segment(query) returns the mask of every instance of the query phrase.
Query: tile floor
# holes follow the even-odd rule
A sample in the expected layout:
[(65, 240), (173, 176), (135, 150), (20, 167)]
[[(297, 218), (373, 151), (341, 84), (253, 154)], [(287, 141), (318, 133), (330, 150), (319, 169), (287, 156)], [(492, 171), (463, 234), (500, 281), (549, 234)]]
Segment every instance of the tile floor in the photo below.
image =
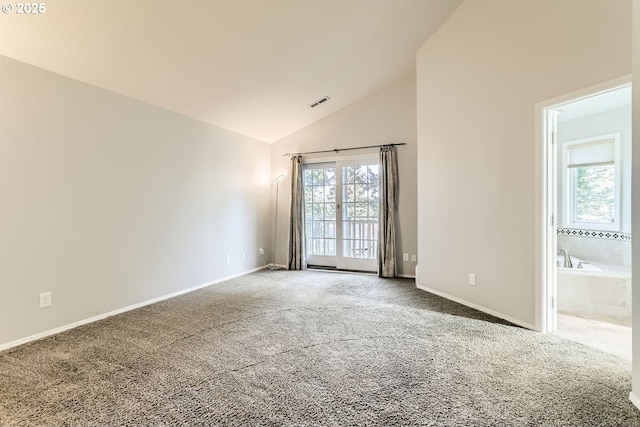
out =
[(577, 315), (572, 315), (565, 313), (558, 313), (557, 320), (558, 328), (555, 334), (599, 349), (616, 355), (631, 362), (632, 337), (631, 332), (631, 327), (624, 325), (611, 323), (600, 320), (591, 319)]

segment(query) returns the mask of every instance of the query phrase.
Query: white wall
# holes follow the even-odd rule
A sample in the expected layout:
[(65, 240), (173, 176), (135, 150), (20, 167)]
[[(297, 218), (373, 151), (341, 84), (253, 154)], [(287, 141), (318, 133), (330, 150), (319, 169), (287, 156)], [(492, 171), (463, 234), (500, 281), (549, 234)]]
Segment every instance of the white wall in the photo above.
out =
[[(292, 152), (302, 152), (403, 142), (408, 145), (397, 147), (400, 188), (399, 195), (397, 242), (398, 252), (397, 258), (398, 274), (402, 275), (413, 276), (416, 262), (402, 262), (402, 253), (417, 254), (416, 156), (416, 95), (415, 75), (411, 74), (368, 97), (313, 124), (273, 144), (272, 149), (272, 165), (273, 175), (287, 174), (287, 179), (281, 183), (279, 203), (278, 242), (276, 263), (286, 265), (288, 253), (288, 230), (290, 181), (289, 176), (289, 159), (282, 154)], [(379, 149), (340, 152), (337, 158), (378, 153)], [(334, 153), (305, 156), (310, 159), (331, 157)]]
[[(536, 232), (537, 181), (535, 111), (536, 103), (630, 73), (631, 1), (535, 0), (489, 0), (464, 2), (417, 53), (418, 173), (418, 285), (497, 314), (526, 326), (535, 327), (536, 284), (535, 277), (536, 246), (541, 238)], [(468, 273), (477, 273), (477, 286), (467, 285)]]
[[(0, 346), (91, 317), (256, 268), (267, 261), (258, 255), (258, 247), (269, 247), (269, 217), (270, 145), (254, 140), (11, 60), (0, 56), (0, 237)], [(39, 309), (39, 293), (47, 291), (53, 293), (53, 306)], [(231, 254), (231, 264), (226, 263), (225, 255)]]
[[(640, 274), (636, 274), (640, 271), (640, 239), (632, 239), (632, 269), (633, 273), (632, 284), (632, 304), (634, 312), (632, 319), (632, 333), (633, 337), (632, 356), (632, 389), (631, 398), (635, 405), (640, 409), (640, 317), (639, 313), (640, 305)], [(633, 0), (633, 52), (632, 56), (633, 72), (632, 103), (633, 119), (632, 128), (640, 130), (640, 0)], [(632, 156), (632, 228), (640, 231), (640, 132), (636, 131), (633, 135)]]

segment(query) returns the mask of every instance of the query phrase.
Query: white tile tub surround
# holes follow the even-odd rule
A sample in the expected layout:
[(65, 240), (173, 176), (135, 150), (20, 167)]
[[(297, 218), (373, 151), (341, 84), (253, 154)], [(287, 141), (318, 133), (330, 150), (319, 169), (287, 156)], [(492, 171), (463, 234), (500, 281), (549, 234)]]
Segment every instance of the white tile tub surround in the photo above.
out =
[(559, 233), (557, 237), (557, 244), (558, 248), (566, 249), (570, 255), (574, 255), (587, 260), (613, 265), (621, 265), (630, 267), (631, 263), (631, 242), (630, 237), (625, 239), (613, 238), (602, 238), (574, 235), (565, 235)]
[[(631, 325), (631, 235), (627, 233), (603, 232), (591, 230), (558, 229), (557, 247), (567, 250), (572, 259), (573, 269), (559, 267), (557, 279), (557, 298), (559, 311), (578, 314), (595, 319), (611, 319), (623, 324)], [(559, 266), (563, 266), (563, 256), (558, 256)], [(576, 268), (582, 260), (583, 268)]]
[[(562, 267), (557, 269), (557, 298), (559, 311), (581, 314), (587, 316), (591, 315), (596, 318), (601, 317), (610, 317), (624, 324), (631, 324), (631, 268), (621, 265), (613, 265), (590, 261), (583, 269), (574, 268), (570, 269)], [(581, 261), (581, 259), (571, 257), (575, 268), (578, 264), (574, 260)]]

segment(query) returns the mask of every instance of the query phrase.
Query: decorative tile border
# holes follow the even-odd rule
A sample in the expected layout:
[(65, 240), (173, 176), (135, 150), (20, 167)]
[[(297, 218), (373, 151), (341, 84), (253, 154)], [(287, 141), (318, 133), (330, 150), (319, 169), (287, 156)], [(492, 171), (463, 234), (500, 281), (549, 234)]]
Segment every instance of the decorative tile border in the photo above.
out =
[(627, 241), (631, 241), (631, 234), (627, 233), (616, 232), (606, 231), (588, 230), (574, 229), (563, 229), (559, 228), (557, 231), (557, 235), (562, 236), (573, 236), (582, 237), (597, 238), (614, 240)]

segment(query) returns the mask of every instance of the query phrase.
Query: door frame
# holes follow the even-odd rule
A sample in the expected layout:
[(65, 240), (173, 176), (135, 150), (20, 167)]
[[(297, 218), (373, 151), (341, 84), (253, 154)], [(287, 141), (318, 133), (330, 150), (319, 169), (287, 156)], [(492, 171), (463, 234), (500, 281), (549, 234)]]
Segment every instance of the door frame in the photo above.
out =
[[(336, 256), (321, 256), (332, 266), (326, 265), (332, 268), (357, 271), (377, 272), (377, 253), (374, 262), (375, 268), (371, 270), (364, 265), (367, 261), (373, 261), (369, 259), (364, 260), (360, 259), (356, 259), (352, 262), (352, 258), (348, 258), (347, 262), (340, 262), (346, 258), (342, 255), (338, 257), (338, 253), (342, 254), (342, 246), (337, 244), (342, 241), (342, 236), (337, 235), (342, 232), (342, 208), (343, 200), (336, 200), (337, 207), (336, 212)], [(343, 173), (337, 169), (346, 164), (355, 164), (359, 163), (368, 164), (375, 163), (379, 164), (379, 153), (369, 153), (369, 154), (334, 157), (326, 157), (306, 159), (303, 158), (303, 165), (327, 164), (331, 163), (335, 164), (336, 170), (336, 197), (342, 194), (342, 188), (338, 189), (342, 184), (337, 178)], [(307, 254), (307, 259), (311, 256)], [(305, 246), (306, 244), (306, 235), (305, 237)]]
[(594, 85), (550, 99), (537, 103), (535, 109), (535, 125), (536, 133), (535, 137), (536, 187), (535, 192), (536, 196), (535, 253), (535, 281), (536, 285), (535, 300), (535, 329), (544, 333), (555, 331), (557, 327), (557, 271), (556, 264), (557, 232), (557, 176), (555, 136), (556, 115), (552, 112), (567, 104), (630, 85), (632, 81), (631, 74)]

